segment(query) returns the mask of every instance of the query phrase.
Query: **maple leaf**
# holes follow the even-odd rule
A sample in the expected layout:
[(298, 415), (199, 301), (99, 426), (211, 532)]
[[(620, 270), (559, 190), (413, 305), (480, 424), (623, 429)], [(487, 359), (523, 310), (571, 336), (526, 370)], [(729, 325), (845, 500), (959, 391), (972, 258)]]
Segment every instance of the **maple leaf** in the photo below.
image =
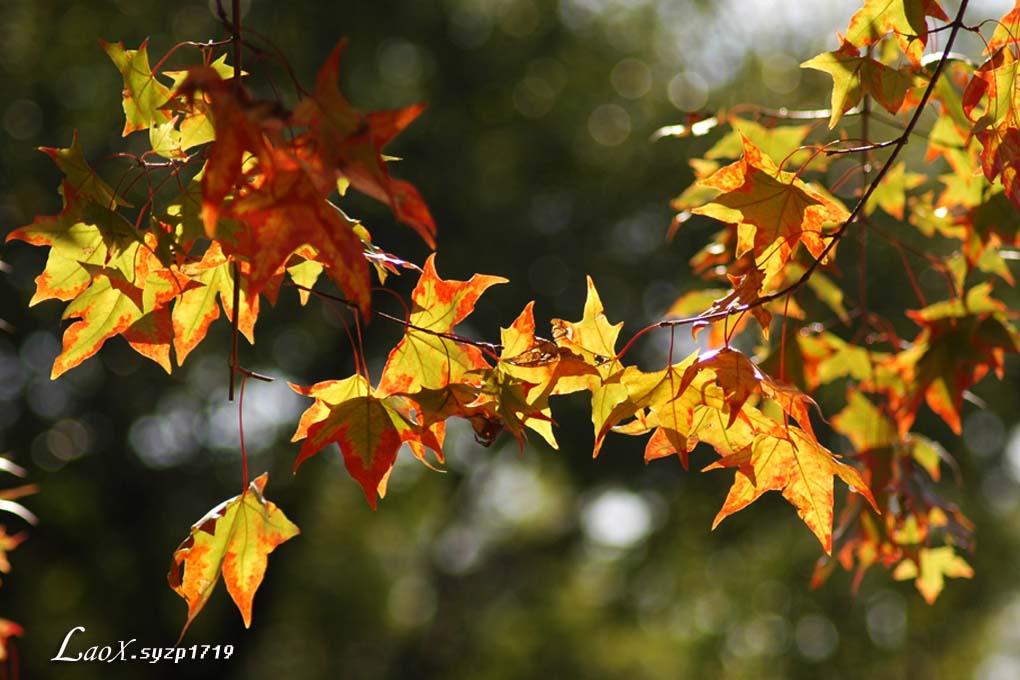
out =
[(797, 244), (802, 243), (815, 258), (819, 257), (824, 249), (823, 226), (843, 222), (850, 214), (835, 201), (815, 191), (792, 173), (781, 171), (775, 164), (747, 139), (743, 138), (744, 152), (741, 159), (720, 169), (699, 183), (722, 192), (707, 204), (694, 208), (692, 212), (712, 217), (724, 222), (738, 225), (737, 257), (752, 251), (756, 261), (765, 273), (765, 282), (777, 273), (789, 258)]
[(880, 360), (884, 355), (880, 353), (871, 353), (867, 350), (847, 342), (831, 332), (825, 331), (819, 333), (801, 334), (795, 340), (800, 350), (806, 386), (810, 390), (848, 376), (857, 381), (864, 381), (873, 375), (873, 364)]
[(549, 395), (567, 394), (584, 388), (576, 381), (567, 381), (562, 379), (572, 376), (599, 376), (597, 369), (578, 355), (548, 340), (535, 337), (534, 301), (527, 303), (525, 308), (508, 329), (501, 329), (501, 351), (499, 361), (500, 370), (512, 377), (534, 385), (531, 392)]
[(1014, 206), (1020, 207), (1020, 183), (1018, 176), (1020, 169), (1020, 118), (1017, 112), (1020, 107), (1020, 97), (1017, 86), (1017, 61), (1012, 49), (1004, 47), (994, 52), (975, 72), (962, 97), (962, 108), (968, 118), (975, 121), (973, 131), (983, 149), (980, 156), (982, 171), (991, 182), (999, 178)]
[(424, 388), (439, 389), (452, 382), (459, 382), (468, 371), (484, 368), (488, 366), (479, 347), (457, 342), (441, 335), (448, 334), (473, 311), (475, 304), (486, 289), (493, 285), (508, 282), (503, 277), (475, 274), (467, 281), (442, 280), (435, 270), (435, 255), (430, 255), (412, 295), (412, 306), (404, 337), (390, 353), (377, 389), (381, 394), (412, 393)]
[(879, 511), (871, 492), (855, 468), (840, 462), (810, 434), (794, 426), (788, 426), (782, 436), (770, 433), (759, 435), (747, 451), (727, 456), (708, 466), (705, 470), (732, 467), (737, 467), (734, 483), (713, 523), (713, 529), (724, 519), (748, 506), (767, 491), (778, 490), (797, 510), (799, 516), (817, 537), (826, 553), (831, 555), (832, 545), (833, 497), (833, 477), (838, 476), (855, 492), (863, 495), (877, 512)]
[(370, 306), (370, 276), (361, 241), (353, 228), (357, 225), (341, 211), (325, 200), (326, 191), (304, 170), (306, 166), (282, 151), (273, 149), (270, 153), (276, 167), (272, 178), (252, 187), (247, 193), (225, 205), (224, 214), (240, 221), (247, 227), (237, 234), (235, 243), (224, 242), (224, 252), (245, 257), (250, 265), (247, 277), (247, 293), (250, 300), (264, 290), (279, 273), (293, 253), (305, 244), (314, 248), (315, 260), (325, 265), (327, 273), (347, 296), (366, 312)]
[(84, 153), (80, 145), (77, 130), (73, 132), (71, 146), (67, 148), (60, 148), (40, 147), (39, 150), (51, 157), (58, 167), (65, 175), (68, 183), (79, 193), (105, 208), (114, 209), (118, 206), (130, 206), (105, 181), (100, 178), (84, 157)]
[(125, 50), (122, 42), (110, 43), (100, 40), (101, 45), (121, 73), (124, 81), (123, 105), (126, 121), (122, 135), (126, 136), (132, 132), (146, 129), (155, 124), (160, 124), (170, 119), (170, 113), (161, 109), (171, 97), (171, 90), (157, 80), (149, 64), (146, 39), (137, 50)]
[(480, 379), (477, 398), (467, 406), (487, 415), (490, 422), (497, 421), (515, 437), (523, 451), (526, 436), (525, 427), (537, 432), (554, 450), (559, 448), (552, 430), (553, 421), (548, 403), (548, 393), (544, 392), (532, 397), (531, 392), (536, 385), (516, 378), (503, 370), (502, 365), (495, 368), (474, 371), (467, 377)]
[(871, 58), (861, 56), (858, 49), (845, 41), (839, 50), (821, 54), (801, 64), (801, 68), (810, 68), (828, 73), (833, 79), (829, 128), (833, 128), (844, 113), (858, 104), (864, 95), (870, 95), (890, 113), (896, 114), (901, 107), (908, 90), (914, 85), (914, 77), (908, 69), (895, 69)]
[(941, 478), (941, 466), (943, 462), (954, 466), (952, 458), (946, 450), (937, 442), (916, 433), (910, 433), (907, 438), (907, 443), (909, 454), (929, 475), (933, 481), (938, 482)]
[[(154, 123), (150, 128), (150, 144), (154, 152), (168, 158), (184, 158), (189, 149), (215, 140), (215, 128), (205, 105), (187, 101), (188, 97), (183, 98), (172, 95), (168, 103), (164, 108), (172, 109), (175, 114), (170, 120), (159, 124)], [(176, 95), (189, 95), (188, 90), (181, 90), (181, 86), (187, 81), (190, 71), (164, 71), (162, 74), (174, 80), (169, 90)], [(227, 64), (227, 54), (223, 55), (207, 65), (225, 81), (234, 77), (234, 66)], [(242, 77), (249, 75), (246, 71), (241, 71)]]
[[(562, 394), (582, 389), (590, 390), (592, 394), (591, 403), (592, 421), (597, 441), (605, 422), (616, 406), (628, 398), (628, 389), (621, 379), (625, 368), (617, 357), (616, 343), (624, 322), (610, 323), (605, 314), (603, 304), (591, 276), (586, 278), (587, 292), (581, 321), (569, 322), (559, 319), (551, 319), (553, 341), (559, 346), (575, 354), (597, 370), (598, 375), (565, 376), (557, 382)], [(599, 448), (597, 442), (593, 452), (593, 457), (598, 455)]]
[(974, 136), (982, 144), (983, 152), (981, 156), (982, 169), (986, 177), (992, 181), (998, 177), (1006, 191), (1006, 194), (1016, 208), (1020, 210), (1020, 127), (1005, 126), (983, 130)]
[(990, 39), (987, 41), (985, 49), (986, 53), (991, 53), (1003, 46), (1013, 44), (1020, 42), (1020, 0), (1016, 0), (1013, 8), (1000, 18)]
[[(186, 357), (205, 337), (211, 324), (220, 316), (219, 307), (216, 303), (217, 295), (227, 317), (233, 319), (233, 301), (234, 279), (230, 262), (223, 253), (219, 242), (214, 241), (209, 245), (200, 262), (184, 267), (185, 271), (195, 285), (182, 292), (174, 304), (172, 312), (172, 322), (174, 334), (174, 348), (178, 365), (182, 365)], [(259, 312), (259, 297), (246, 294), (239, 297), (238, 329), (250, 342), (254, 343), (254, 328)]]
[(936, 0), (865, 0), (863, 7), (852, 16), (844, 40), (857, 47), (865, 47), (876, 43), (889, 33), (894, 32), (902, 50), (914, 64), (919, 64), (924, 48), (927, 43), (928, 31), (926, 17), (931, 16), (944, 21), (950, 20)]
[[(811, 125), (787, 125), (768, 127), (758, 122), (732, 116), (729, 120), (732, 130), (723, 136), (704, 154), (704, 158), (712, 160), (739, 158), (743, 152), (743, 138), (747, 138), (766, 155), (772, 158), (785, 158), (793, 165), (801, 165), (811, 154), (810, 150), (801, 148), (812, 127)], [(818, 169), (819, 165), (813, 162), (811, 167)]]
[(246, 628), (250, 626), (254, 596), (264, 577), (269, 554), (278, 546), (301, 532), (275, 504), (263, 497), (269, 474), (264, 473), (251, 482), (243, 493), (215, 507), (193, 526), (188, 536), (174, 552), (167, 578), (172, 589), (186, 600), (188, 607), (188, 617), (180, 635), (181, 639), (192, 622), (205, 606), (221, 576), (231, 597), (240, 611)]
[(45, 267), (36, 279), (36, 291), (28, 304), (31, 306), (48, 299), (71, 300), (87, 289), (93, 278), (84, 265), (103, 266), (109, 264), (116, 266), (122, 261), (129, 260), (138, 239), (136, 232), (117, 215), (89, 202), (89, 198), (75, 189), (69, 180), (64, 180), (61, 189), (65, 205), (59, 215), (37, 217), (33, 223), (13, 230), (7, 235), (6, 240), (21, 240), (36, 246), (51, 246)]
[[(713, 406), (720, 407), (721, 402), (716, 395), (708, 395), (704, 385), (683, 385), (683, 377), (687, 369), (696, 361), (698, 354), (694, 352), (682, 361), (656, 372), (644, 373), (631, 367), (614, 377), (626, 391), (626, 396), (600, 418), (601, 422), (597, 428), (593, 455), (597, 455), (606, 435), (611, 430), (626, 434), (637, 435), (655, 429), (647, 443), (644, 456), (645, 462), (675, 454), (679, 457), (684, 468), (688, 468), (688, 454), (694, 443), (688, 443), (688, 437), (692, 432), (695, 407), (715, 400)], [(636, 421), (624, 426), (616, 425), (630, 416), (638, 416)]]
[(945, 578), (972, 578), (974, 574), (973, 568), (961, 557), (957, 554), (952, 546), (942, 546), (937, 548), (919, 548), (916, 560), (907, 558), (897, 566), (893, 573), (893, 577), (898, 580), (915, 579), (915, 585), (929, 606), (935, 602), (944, 587)]
[[(740, 308), (746, 305), (753, 305), (750, 312), (758, 322), (763, 332), (767, 335), (771, 324), (772, 314), (764, 305), (756, 304), (760, 297), (768, 275), (756, 266), (745, 269), (740, 275), (726, 274), (732, 286), (732, 291), (715, 301), (703, 314), (707, 316)], [(717, 325), (711, 339), (714, 344), (726, 344), (726, 331)], [(729, 328), (731, 336), (743, 329), (742, 318)], [(696, 322), (691, 329), (694, 336), (703, 326), (703, 322)]]
[(926, 176), (920, 173), (907, 173), (905, 163), (901, 162), (891, 168), (877, 188), (872, 194), (865, 208), (865, 213), (871, 215), (876, 207), (880, 207), (888, 214), (900, 221), (904, 220), (904, 208), (906, 204), (906, 192), (916, 188), (921, 185), (927, 180)]
[(187, 78), (177, 88), (177, 93), (198, 104), (196, 93), (202, 91), (208, 101), (207, 105), (213, 121), (215, 139), (210, 148), (202, 176), (202, 207), (201, 214), (207, 236), (215, 238), (222, 204), (229, 194), (242, 182), (244, 154), (248, 151), (258, 160), (257, 169), (271, 182), (273, 170), (271, 147), (265, 135), (277, 129), (282, 122), (251, 101), (245, 90), (234, 86), (233, 79), (224, 80), (216, 69), (210, 66), (190, 68)]
[(409, 183), (392, 177), (380, 150), (421, 113), (424, 105), (416, 105), (397, 110), (362, 114), (350, 105), (338, 88), (340, 60), (346, 41), (341, 41), (334, 49), (317, 74), (314, 93), (301, 101), (295, 109), (293, 118), (296, 123), (310, 127), (309, 135), (328, 166), (336, 167), (354, 189), (389, 205), (397, 218), (414, 229), (430, 247), (434, 248), (436, 228), (434, 221), (417, 189)]
[[(468, 383), (451, 383), (440, 389), (422, 389), (412, 394), (408, 398), (420, 415), (423, 437), (422, 442), (434, 450), (442, 463), (441, 438), (435, 438), (438, 446), (428, 443), (426, 439), (430, 430), (435, 436), (438, 426), (443, 425), (445, 420), (451, 417), (460, 417), (469, 421), (474, 431), (476, 441), (486, 447), (490, 446), (504, 428), (503, 418), (495, 411), (496, 401), (482, 397), (482, 386)], [(416, 456), (423, 460), (424, 456), (415, 451), (415, 442), (408, 442)]]
[(602, 302), (592, 279), (589, 275), (586, 279), (587, 285), (587, 292), (582, 319), (577, 322), (568, 322), (558, 319), (552, 319), (554, 341), (560, 346), (571, 350), (595, 366), (602, 366), (608, 363), (616, 363), (616, 343), (624, 322), (612, 324), (607, 320)]
[(163, 269), (153, 251), (155, 236), (146, 233), (145, 243), (133, 242), (104, 265), (77, 262), (89, 278), (86, 288), (76, 287), (77, 294), (64, 311), (63, 318), (76, 320), (64, 331), (62, 351), (54, 361), (50, 377), (55, 378), (97, 353), (107, 339), (121, 334), (133, 349), (156, 362), (169, 373), (171, 369), (169, 352), (173, 333), (168, 303), (188, 287), (187, 277)]
[(847, 406), (832, 418), (833, 427), (849, 439), (858, 453), (892, 445), (900, 439), (896, 425), (886, 416), (860, 391), (852, 391), (849, 396)]
[[(1020, 339), (1005, 318), (1005, 304), (990, 297), (991, 284), (985, 283), (972, 288), (963, 300), (938, 303), (917, 311), (908, 311), (908, 316), (924, 328), (910, 351), (902, 353), (900, 361), (912, 379), (914, 397), (907, 400), (909, 411), (913, 413), (923, 396), (929, 406), (957, 433), (961, 432), (960, 413), (964, 391), (981, 379), (991, 369), (1001, 377), (1005, 352), (1015, 353), (1020, 351)], [(901, 428), (910, 426), (910, 419), (902, 421)]]
[(292, 441), (305, 440), (295, 462), (295, 470), (305, 461), (330, 443), (336, 442), (341, 450), (346, 468), (351, 476), (360, 484), (371, 507), (376, 509), (377, 499), (385, 494), (384, 483), (395, 461), (401, 443), (421, 440), (421, 427), (411, 419), (408, 399), (394, 395), (380, 395), (362, 375), (355, 375), (340, 381), (325, 381), (309, 387), (290, 385), (298, 393), (314, 398), (316, 402), (303, 414)]
[(722, 391), (724, 404), (729, 413), (728, 427), (732, 426), (748, 398), (754, 394), (760, 394), (772, 400), (788, 415), (797, 420), (801, 427), (814, 436), (808, 412), (809, 407), (819, 408), (814, 400), (794, 387), (775, 380), (763, 372), (741, 353), (727, 347), (701, 355), (686, 368), (680, 381), (679, 390), (686, 390), (703, 372), (711, 375)]

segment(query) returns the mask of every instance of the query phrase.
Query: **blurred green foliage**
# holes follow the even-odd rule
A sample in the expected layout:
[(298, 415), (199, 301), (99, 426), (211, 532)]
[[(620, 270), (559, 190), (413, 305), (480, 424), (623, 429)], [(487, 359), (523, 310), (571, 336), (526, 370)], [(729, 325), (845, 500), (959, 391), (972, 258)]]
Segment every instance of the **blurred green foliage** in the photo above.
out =
[[(15, 330), (0, 336), (0, 445), (43, 489), (25, 502), (41, 517), (0, 588), (0, 612), (27, 628), (17, 644), (27, 678), (505, 678), (556, 677), (613, 678), (1016, 677), (1020, 672), (1020, 594), (1013, 575), (1020, 550), (1020, 443), (1017, 362), (1007, 362), (1007, 381), (979, 386), (986, 407), (967, 406), (963, 441), (929, 420), (960, 462), (962, 485), (949, 491), (978, 526), (974, 581), (952, 581), (934, 607), (883, 572), (869, 573), (855, 597), (843, 572), (815, 592), (807, 587), (819, 545), (782, 500), (769, 498), (710, 532), (729, 475), (685, 473), (673, 459), (643, 466), (638, 442), (614, 437), (594, 463), (585, 400), (565, 398), (558, 406), (560, 453), (532, 442), (522, 455), (505, 437), (489, 450), (475, 444), (466, 428), (451, 434), (448, 473), (433, 474), (411, 460), (398, 465), (379, 511), (372, 513), (333, 450), (289, 475), (296, 447), (286, 442), (304, 403), (284, 385), (348, 375), (353, 365), (346, 337), (330, 309), (314, 303), (299, 310), (288, 293), (259, 320), (257, 345), (243, 350), (244, 364), (281, 379), (247, 388), (246, 435), (255, 471), (270, 470), (268, 493), (302, 529), (302, 535), (273, 554), (248, 632), (224, 592), (216, 593), (184, 642), (235, 645), (230, 661), (155, 665), (50, 663), (68, 629), (86, 626), (73, 644), (172, 646), (185, 617), (185, 605), (164, 583), (170, 554), (192, 524), (240, 483), (235, 405), (225, 401), (229, 337), (223, 321), (182, 369), (169, 378), (118, 340), (55, 384), (47, 376), (60, 342), (59, 306), (25, 307), (45, 253), (13, 244), (5, 249), (0, 314)], [(593, 275), (612, 321), (625, 320), (624, 337), (657, 318), (677, 295), (695, 285), (686, 263), (715, 227), (695, 218), (667, 245), (668, 199), (690, 180), (685, 158), (703, 152), (713, 139), (648, 141), (655, 128), (676, 122), (682, 109), (753, 102), (768, 106), (821, 107), (829, 100), (823, 76), (800, 71), (796, 64), (832, 44), (856, 3), (704, 2), (693, 0), (416, 0), (412, 2), (334, 3), (251, 1), (245, 20), (260, 44), (275, 44), (306, 84), (340, 36), (351, 37), (343, 67), (345, 92), (363, 111), (426, 101), (430, 108), (388, 151), (404, 158), (394, 172), (419, 186), (440, 225), (438, 269), (445, 278), (465, 278), (475, 271), (507, 276), (512, 282), (488, 292), (470, 321), (470, 332), (493, 341), (529, 299), (536, 299), (538, 318), (580, 318), (587, 274)], [(0, 210), (4, 231), (59, 209), (58, 172), (35, 146), (67, 146), (74, 128), (100, 171), (116, 178), (117, 160), (101, 160), (123, 146), (119, 76), (97, 43), (100, 37), (134, 48), (147, 37), (154, 62), (178, 41), (218, 39), (224, 34), (206, 2), (8, 0), (0, 6), (0, 71), (6, 96), (0, 106)], [(370, 227), (377, 243), (412, 260), (424, 260), (423, 246), (381, 207), (351, 200), (346, 207)], [(871, 267), (868, 283), (878, 304), (908, 304), (882, 277), (898, 263), (894, 252)], [(400, 330), (377, 323), (368, 331), (369, 366), (377, 373)], [(666, 338), (651, 338), (637, 347), (643, 365), (662, 364)], [(249, 54), (245, 67), (270, 71), (285, 98), (291, 93), (284, 70)], [(405, 295), (415, 281), (407, 275), (391, 284)], [(710, 459), (695, 453), (695, 469)]]

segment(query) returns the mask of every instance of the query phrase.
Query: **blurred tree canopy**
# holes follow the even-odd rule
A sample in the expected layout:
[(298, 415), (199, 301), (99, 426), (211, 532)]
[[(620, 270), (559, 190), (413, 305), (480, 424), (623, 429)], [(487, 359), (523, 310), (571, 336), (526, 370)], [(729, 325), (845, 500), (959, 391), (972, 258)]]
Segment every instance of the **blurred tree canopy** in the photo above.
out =
[[(238, 463), (236, 406), (226, 401), (229, 328), (223, 321), (182, 369), (169, 378), (116, 339), (95, 359), (52, 383), (47, 376), (62, 333), (56, 306), (25, 307), (45, 253), (7, 245), (0, 315), (12, 328), (0, 335), (0, 446), (41, 488), (25, 502), (41, 520), (16, 552), (0, 593), (0, 611), (27, 630), (17, 644), (26, 677), (391, 678), (637, 678), (1010, 677), (1020, 674), (1020, 592), (1012, 576), (1020, 550), (1020, 395), (1016, 358), (1007, 359), (1006, 380), (976, 389), (985, 406), (964, 411), (963, 438), (946, 437), (960, 466), (959, 503), (979, 527), (974, 580), (953, 582), (933, 607), (886, 573), (869, 573), (855, 597), (843, 572), (816, 591), (807, 587), (819, 545), (778, 497), (709, 531), (728, 481), (685, 472), (672, 461), (641, 466), (639, 443), (615, 439), (593, 463), (585, 399), (568, 397), (558, 411), (559, 453), (532, 439), (523, 456), (506, 436), (488, 450), (475, 444), (468, 427), (451, 434), (446, 475), (398, 461), (385, 503), (373, 513), (344, 471), (338, 451), (319, 455), (291, 476), (295, 446), (287, 442), (303, 404), (282, 378), (305, 384), (350, 372), (353, 360), (343, 330), (329, 310), (289, 313), (286, 304), (262, 314), (256, 346), (243, 348), (245, 364), (281, 378), (249, 385), (245, 418), (251, 465), (273, 477), (274, 499), (303, 530), (300, 538), (282, 546), (257, 597), (253, 627), (247, 632), (221, 588), (189, 632), (186, 644), (233, 644), (231, 660), (184, 664), (51, 664), (68, 630), (82, 625), (81, 644), (173, 645), (185, 608), (163, 581), (169, 555), (193, 521), (235, 488)], [(305, 84), (341, 36), (350, 36), (343, 75), (345, 92), (362, 111), (426, 101), (428, 108), (388, 152), (404, 158), (398, 172), (421, 190), (439, 225), (439, 263), (445, 277), (462, 279), (477, 271), (511, 279), (484, 297), (470, 323), (478, 335), (509, 324), (521, 303), (535, 298), (538, 319), (574, 318), (584, 302), (586, 273), (594, 277), (610, 318), (640, 329), (694, 284), (686, 263), (716, 227), (694, 220), (673, 243), (665, 243), (670, 198), (691, 180), (686, 160), (712, 143), (698, 138), (650, 142), (651, 132), (693, 110), (753, 101), (768, 106), (819, 108), (828, 105), (826, 76), (797, 67), (812, 54), (835, 47), (835, 33), (859, 4), (677, 0), (427, 0), (342, 4), (250, 0), (243, 22), (280, 49)], [(67, 146), (75, 129), (89, 159), (102, 159), (121, 144), (120, 76), (98, 44), (99, 38), (135, 47), (148, 37), (150, 55), (162, 55), (178, 41), (222, 38), (212, 2), (7, 0), (0, 8), (0, 66), (6, 97), (0, 107), (0, 212), (5, 232), (59, 209), (58, 172), (36, 146)], [(420, 263), (427, 249), (379, 205), (355, 201), (350, 208), (388, 249)], [(376, 375), (401, 329), (374, 323), (365, 338)], [(898, 265), (893, 253), (870, 269), (868, 287), (889, 293), (873, 304), (902, 305), (907, 295), (887, 290), (883, 272)], [(637, 347), (639, 364), (661, 363), (666, 348), (652, 338)], [(415, 281), (406, 276), (392, 285), (405, 295)], [(972, 17), (991, 16), (987, 3), (973, 6)]]

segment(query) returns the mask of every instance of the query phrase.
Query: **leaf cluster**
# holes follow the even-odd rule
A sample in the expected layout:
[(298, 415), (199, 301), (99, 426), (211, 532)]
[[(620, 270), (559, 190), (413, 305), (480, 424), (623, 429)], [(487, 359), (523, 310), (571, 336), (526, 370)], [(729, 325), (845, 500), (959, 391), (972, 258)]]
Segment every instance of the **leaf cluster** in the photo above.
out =
[[(707, 282), (620, 346), (621, 323), (611, 323), (592, 279), (579, 321), (553, 320), (542, 338), (530, 301), (494, 343), (471, 338), (458, 329), (499, 276), (478, 274), (465, 281), (442, 279), (433, 254), (420, 267), (378, 247), (367, 229), (338, 206), (352, 190), (383, 203), (432, 248), (437, 227), (417, 188), (393, 175), (383, 148), (421, 113), (422, 105), (363, 113), (338, 89), (342, 41), (321, 66), (310, 91), (295, 83), (295, 102), (253, 96), (240, 66), (203, 45), (201, 63), (174, 72), (151, 66), (146, 46), (102, 45), (123, 77), (124, 136), (148, 132), (150, 149), (140, 155), (121, 154), (130, 167), (112, 184), (88, 162), (75, 135), (67, 149), (43, 149), (64, 173), (61, 213), (39, 217), (7, 237), (51, 249), (30, 304), (52, 299), (68, 302), (62, 351), (53, 364), (53, 379), (83, 363), (116, 335), (169, 372), (184, 362), (223, 311), (233, 326), (232, 375), (264, 379), (239, 365), (237, 335), (253, 340), (263, 303), (275, 304), (283, 286), (296, 288), (302, 302), (344, 303), (355, 374), (292, 389), (313, 400), (296, 427), (296, 467), (334, 442), (372, 507), (384, 496), (397, 456), (405, 449), (427, 466), (442, 466), (447, 419), (465, 418), (483, 446), (505, 431), (523, 445), (531, 432), (556, 449), (552, 397), (587, 391), (596, 457), (610, 434), (645, 437), (644, 462), (675, 456), (686, 470), (699, 443), (715, 453), (703, 470), (729, 469), (734, 478), (714, 525), (774, 490), (791, 504), (825, 551), (812, 580), (821, 583), (837, 563), (861, 576), (874, 563), (891, 569), (895, 578), (913, 579), (927, 601), (937, 598), (945, 578), (971, 575), (958, 549), (971, 547), (971, 523), (938, 489), (947, 453), (913, 428), (923, 403), (958, 434), (962, 401), (987, 373), (1002, 375), (1005, 354), (1020, 350), (1014, 314), (997, 295), (998, 287), (1015, 283), (1004, 253), (1020, 244), (1017, 222), (1020, 133), (1015, 65), (1020, 54), (1020, 3), (997, 23), (979, 66), (951, 58), (954, 39), (965, 26), (966, 1), (952, 20), (935, 0), (867, 0), (850, 21), (839, 48), (802, 64), (832, 76), (831, 109), (810, 117), (755, 109), (690, 116), (699, 123), (664, 128), (660, 135), (718, 135), (703, 158), (689, 159), (696, 180), (675, 199), (671, 237), (695, 217), (719, 223), (718, 231), (690, 265)], [(265, 475), (249, 482), (245, 458), (243, 492), (207, 514), (175, 553), (169, 583), (188, 603), (188, 624), (200, 612), (221, 574), (247, 625), (269, 552), (299, 531), (264, 494)], [(842, 281), (843, 239), (854, 230), (903, 255), (905, 283), (918, 293), (918, 308), (889, 319), (870, 309), (865, 285), (854, 298)], [(404, 330), (375, 383), (368, 373), (359, 329), (372, 318), (399, 324)], [(811, 395), (828, 386), (845, 388), (845, 404), (827, 426), (852, 444), (850, 456), (835, 455), (815, 429), (821, 410)], [(909, 172), (899, 157), (927, 108), (935, 114), (925, 152), (942, 173), (933, 178)], [(402, 270), (419, 273), (403, 319), (376, 310), (372, 294)], [(636, 339), (650, 332), (669, 331), (669, 359), (661, 370), (645, 371), (625, 361)], [(862, 187), (849, 207), (829, 180), (832, 157), (858, 156)], [(907, 253), (942, 275), (946, 289), (933, 301), (919, 289)], [(676, 361), (674, 334), (688, 325), (704, 347)], [(833, 529), (836, 477), (852, 492)], [(933, 33), (949, 31), (943, 51), (925, 56)], [(127, 191), (138, 182), (149, 188), (143, 204), (131, 205)], [(888, 141), (871, 141), (879, 124), (900, 133)], [(896, 234), (879, 227), (881, 212), (898, 221)], [(758, 341), (758, 350), (740, 352), (737, 337)], [(908, 251), (912, 238), (933, 245)]]

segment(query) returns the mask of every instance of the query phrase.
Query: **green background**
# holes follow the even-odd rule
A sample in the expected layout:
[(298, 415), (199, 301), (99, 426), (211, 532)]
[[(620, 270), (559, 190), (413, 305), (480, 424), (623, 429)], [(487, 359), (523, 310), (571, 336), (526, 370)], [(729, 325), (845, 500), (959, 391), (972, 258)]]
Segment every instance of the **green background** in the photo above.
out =
[[(506, 434), (488, 449), (475, 445), (468, 427), (451, 426), (446, 475), (401, 458), (378, 512), (371, 511), (332, 447), (290, 474), (297, 447), (287, 442), (305, 402), (285, 386), (350, 375), (353, 363), (345, 333), (330, 309), (315, 302), (301, 309), (290, 290), (258, 320), (256, 346), (241, 349), (245, 366), (279, 377), (273, 384), (252, 383), (246, 393), (245, 430), (253, 471), (270, 471), (267, 493), (304, 532), (272, 555), (248, 631), (221, 587), (189, 631), (184, 644), (233, 644), (232, 659), (182, 665), (49, 663), (69, 629), (85, 625), (70, 650), (136, 638), (135, 647), (173, 645), (185, 617), (185, 603), (165, 585), (170, 555), (191, 524), (241, 486), (235, 405), (225, 401), (229, 331), (224, 321), (172, 377), (117, 340), (55, 383), (47, 378), (61, 341), (60, 304), (26, 307), (46, 253), (14, 242), (4, 247), (0, 315), (12, 328), (0, 335), (0, 450), (27, 469), (41, 492), (24, 500), (41, 521), (16, 551), (0, 592), (0, 614), (26, 627), (16, 649), (28, 678), (531, 678), (614, 678), (1015, 677), (1020, 674), (1020, 592), (1015, 584), (1020, 546), (1020, 447), (1017, 360), (1008, 357), (1005, 381), (977, 386), (986, 408), (965, 403), (962, 439), (926, 411), (918, 428), (941, 441), (960, 461), (962, 485), (942, 484), (978, 527), (973, 581), (952, 581), (934, 606), (881, 570), (867, 573), (856, 596), (844, 571), (815, 591), (807, 586), (820, 545), (776, 493), (709, 532), (731, 478), (726, 472), (684, 472), (675, 460), (641, 463), (643, 442), (613, 435), (593, 462), (586, 400), (580, 395), (554, 403), (559, 453), (532, 437), (523, 453)], [(717, 228), (695, 218), (668, 244), (669, 200), (691, 181), (686, 159), (703, 153), (717, 138), (649, 141), (654, 129), (681, 120), (681, 109), (737, 105), (827, 107), (829, 78), (798, 69), (796, 64), (834, 45), (856, 3), (740, 2), (577, 0), (468, 0), (324, 3), (252, 1), (245, 25), (280, 49), (305, 85), (340, 37), (351, 38), (343, 59), (343, 86), (362, 111), (426, 102), (429, 108), (387, 151), (403, 158), (393, 172), (419, 186), (439, 224), (438, 269), (443, 278), (463, 279), (478, 271), (511, 279), (486, 293), (464, 331), (490, 341), (533, 298), (540, 329), (552, 318), (580, 319), (588, 273), (599, 287), (610, 321), (625, 321), (623, 339), (659, 317), (677, 295), (698, 285), (686, 262)], [(148, 36), (153, 64), (176, 42), (224, 36), (206, 2), (9, 0), (0, 5), (0, 216), (4, 232), (59, 209), (59, 173), (37, 146), (67, 146), (76, 128), (88, 158), (112, 184), (126, 167), (108, 154), (145, 143), (144, 133), (123, 141), (119, 75), (98, 44), (100, 38), (135, 48)], [(343, 205), (371, 229), (376, 243), (413, 261), (423, 262), (427, 249), (383, 207), (354, 197)], [(915, 306), (893, 249), (875, 247), (867, 283), (876, 311)], [(365, 336), (369, 366), (376, 377), (400, 329), (377, 321)], [(632, 357), (646, 369), (662, 367), (669, 337), (660, 333), (639, 343)], [(245, 68), (268, 70), (292, 102), (284, 70), (248, 53)], [(408, 275), (387, 283), (406, 296), (415, 279)], [(938, 286), (937, 276), (915, 262), (923, 286)], [(700, 449), (691, 460), (695, 471), (713, 459)], [(175, 55), (176, 66), (199, 57), (187, 47)], [(907, 155), (919, 167), (921, 148)], [(838, 394), (824, 410), (841, 408)]]

